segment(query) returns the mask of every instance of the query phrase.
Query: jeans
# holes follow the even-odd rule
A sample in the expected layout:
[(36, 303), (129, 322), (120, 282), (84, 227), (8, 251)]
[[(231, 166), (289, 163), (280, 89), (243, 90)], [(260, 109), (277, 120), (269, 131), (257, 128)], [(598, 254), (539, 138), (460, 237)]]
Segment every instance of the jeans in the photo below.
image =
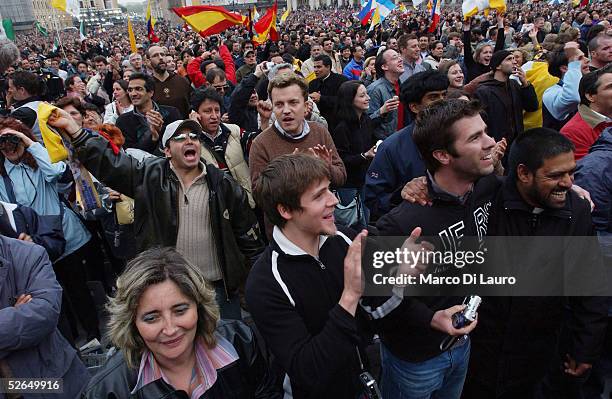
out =
[(382, 370), (381, 387), (383, 399), (459, 399), (463, 388), (468, 366), (470, 350), (470, 340), (462, 340), (463, 343), (431, 359), (416, 363), (404, 361), (394, 356), (385, 346), (381, 344)]

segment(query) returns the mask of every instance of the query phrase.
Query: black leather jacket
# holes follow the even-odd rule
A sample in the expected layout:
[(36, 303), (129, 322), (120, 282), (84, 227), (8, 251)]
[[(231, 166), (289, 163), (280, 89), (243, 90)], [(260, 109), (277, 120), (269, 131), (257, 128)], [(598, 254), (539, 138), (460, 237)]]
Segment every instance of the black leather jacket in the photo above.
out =
[[(107, 140), (87, 131), (73, 142), (78, 158), (93, 175), (109, 187), (135, 200), (134, 213), (134, 231), (138, 252), (156, 246), (175, 246), (178, 232), (178, 207), (179, 179), (171, 169), (169, 160), (161, 157), (150, 157), (141, 162), (121, 151), (115, 156)], [(209, 206), (212, 234), (214, 239), (227, 292), (234, 292), (245, 280), (249, 267), (264, 250), (264, 246), (256, 217), (251, 209), (245, 192), (231, 177), (214, 166), (206, 164), (206, 180), (209, 190)]]
[[(281, 389), (273, 383), (264, 359), (259, 350), (255, 336), (250, 328), (243, 322), (236, 320), (224, 320), (219, 323), (216, 331), (234, 345), (240, 359), (217, 371), (217, 379), (214, 385), (198, 399), (243, 399), (247, 398), (278, 399), (282, 397)], [(126, 363), (122, 351), (118, 352), (111, 356), (99, 372), (93, 376), (82, 395), (82, 399), (190, 399), (184, 391), (177, 390), (160, 379), (144, 386), (133, 394), (130, 393), (137, 383), (138, 369), (129, 368)]]

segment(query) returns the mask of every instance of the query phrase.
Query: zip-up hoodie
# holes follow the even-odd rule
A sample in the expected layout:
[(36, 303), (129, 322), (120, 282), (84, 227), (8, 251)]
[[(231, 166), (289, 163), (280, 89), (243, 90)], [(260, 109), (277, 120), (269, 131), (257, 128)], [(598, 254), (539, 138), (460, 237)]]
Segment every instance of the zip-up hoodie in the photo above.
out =
[[(489, 175), (476, 181), (471, 192), (460, 198), (436, 188), (428, 175), (429, 191), (434, 199), (432, 207), (422, 206), (405, 201), (379, 220), (377, 227), (381, 236), (403, 236), (408, 237), (414, 228), (422, 227), (421, 237), (431, 239), (436, 249), (446, 251), (462, 249), (461, 237), (478, 237), (481, 241), (486, 234), (488, 213), (493, 198), (501, 183), (495, 175)], [(447, 335), (439, 331), (432, 329), (430, 324), (435, 312), (460, 304), (463, 298), (446, 296), (426, 297), (401, 297), (394, 296), (390, 298), (372, 297), (362, 299), (362, 305), (375, 322), (383, 344), (398, 358), (411, 362), (421, 362), (432, 358), (442, 353), (438, 347)]]
[(286, 392), (292, 392), (293, 398), (355, 398), (358, 391), (359, 360), (356, 349), (362, 344), (358, 328), (358, 317), (353, 316), (338, 304), (344, 287), (343, 262), (351, 240), (348, 235), (340, 231), (334, 236), (320, 236), (319, 258), (312, 257), (287, 239), (278, 227), (274, 227), (273, 238), (269, 245), (250, 271), (246, 286), (246, 302), (255, 322), (285, 376), (283, 385)]

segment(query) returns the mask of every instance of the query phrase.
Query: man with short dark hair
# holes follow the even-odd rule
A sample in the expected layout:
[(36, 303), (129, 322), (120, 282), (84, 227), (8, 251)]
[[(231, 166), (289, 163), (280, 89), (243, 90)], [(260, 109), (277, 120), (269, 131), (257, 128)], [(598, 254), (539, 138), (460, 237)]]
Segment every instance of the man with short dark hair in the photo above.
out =
[(134, 211), (135, 239), (139, 251), (158, 246), (172, 246), (199, 268), (215, 289), (222, 318), (241, 319), (240, 303), (237, 290), (244, 284), (249, 267), (264, 249), (256, 218), (249, 205), (246, 193), (230, 176), (211, 164), (205, 164), (200, 160), (201, 148), (200, 137), (203, 133), (200, 125), (192, 120), (176, 120), (166, 127), (160, 140), (163, 150), (164, 157), (149, 157), (140, 162), (123, 151), (114, 151), (107, 139), (80, 128), (64, 110), (51, 123), (70, 134), (77, 157), (90, 172), (105, 184), (134, 199), (135, 203)]
[(343, 73), (341, 66), (340, 57), (338, 53), (334, 49), (334, 41), (330, 38), (325, 37), (321, 40), (322, 50), (322, 54), (329, 56), (332, 62), (332, 67), (331, 69), (334, 73), (341, 74)]
[[(490, 61), (491, 73), (490, 77), (479, 84), (475, 95), (482, 103), (486, 112), (485, 120), (489, 129), (489, 134), (498, 141), (505, 137), (509, 145), (524, 130), (523, 123), (523, 111), (534, 112), (539, 108), (539, 102), (534, 88), (527, 79), (525, 73), (517, 64), (512, 51), (502, 50), (494, 53)], [(510, 77), (514, 75), (519, 78), (520, 84)]]
[[(372, 220), (376, 220), (388, 212), (401, 201), (400, 193), (404, 185), (415, 177), (423, 176), (425, 172), (425, 166), (412, 137), (415, 123), (411, 124), (395, 133), (385, 140), (377, 149), (376, 154), (367, 171), (364, 189), (364, 200), (371, 213)], [(402, 84), (401, 102), (406, 105), (414, 120), (421, 111), (434, 102), (445, 98), (449, 82), (445, 75), (437, 71), (425, 71), (414, 75)]]
[(166, 48), (157, 45), (153, 45), (147, 49), (146, 53), (152, 70), (155, 83), (153, 100), (160, 105), (175, 107), (179, 112), (181, 118), (187, 118), (190, 110), (189, 103), (189, 97), (192, 91), (192, 87), (186, 79), (179, 75), (173, 72), (168, 72), (165, 57), (167, 52)]
[(310, 57), (303, 62), (301, 68), (301, 72), (307, 83), (309, 83), (316, 78), (314, 67), (314, 60), (317, 56), (321, 55), (322, 50), (322, 46), (318, 43), (314, 43), (310, 46)]
[(588, 44), (588, 48), (591, 61), (589, 68), (592, 71), (602, 68), (606, 66), (612, 62), (612, 37), (608, 35), (598, 35), (592, 39)]
[[(403, 60), (404, 70), (399, 79), (401, 84), (410, 77), (415, 74), (426, 70), (426, 68), (421, 64), (420, 41), (415, 34), (405, 34), (399, 37), (398, 42), (399, 51)], [(428, 41), (428, 37), (424, 36), (427, 43)]]
[(230, 173), (235, 180), (246, 191), (251, 207), (255, 205), (252, 196), (250, 174), (246, 158), (241, 143), (241, 130), (238, 125), (222, 123), (221, 107), (223, 99), (218, 91), (211, 87), (195, 90), (190, 99), (192, 111), (190, 118), (198, 122), (202, 128), (202, 148), (201, 157), (209, 164), (213, 164), (223, 171)]
[[(465, 251), (468, 240), (460, 240), (465, 236), (473, 236), (482, 241), (483, 225), (492, 196), (499, 185), (497, 179), (493, 174), (495, 141), (487, 134), (487, 127), (480, 115), (481, 109), (477, 103), (460, 100), (437, 101), (420, 112), (412, 136), (427, 168), (427, 182), (433, 205), (425, 207), (404, 201), (378, 221), (377, 228), (382, 236), (409, 236), (418, 226), (437, 251)], [(467, 335), (476, 327), (476, 323), (457, 329), (451, 320), (452, 315), (462, 310), (461, 298), (452, 296), (420, 297), (405, 296), (394, 289), (393, 296), (386, 298), (364, 298), (362, 304), (379, 326), (378, 330), (381, 337), (382, 367), (382, 390), (384, 398), (397, 398), (401, 397), (459, 399), (467, 371), (470, 351), (470, 341)], [(453, 275), (456, 266), (448, 261), (437, 264), (431, 274), (441, 277)], [(446, 348), (441, 344), (447, 336), (459, 337), (455, 344)], [(410, 78), (418, 81), (418, 74)]]
[(160, 135), (165, 129), (168, 124), (180, 119), (180, 114), (176, 108), (169, 106), (159, 105), (153, 101), (155, 86), (155, 82), (151, 76), (140, 73), (135, 73), (131, 75), (128, 86), (128, 94), (133, 105), (134, 109), (119, 116), (116, 122), (116, 126), (121, 130), (125, 138), (124, 148), (137, 148), (155, 155), (161, 155), (161, 149), (159, 146)]
[(38, 104), (42, 101), (43, 87), (44, 83), (36, 74), (25, 71), (17, 71), (12, 74), (8, 80), (8, 84), (7, 99), (11, 99), (8, 105), (13, 109), (11, 116), (19, 120), (31, 129), (39, 141), (41, 136), (37, 121)]
[(589, 61), (579, 47), (578, 43), (574, 42), (567, 42), (564, 49), (551, 53), (548, 58), (548, 70), (550, 74), (561, 79), (558, 83), (545, 90), (542, 99), (542, 107), (543, 127), (551, 128), (559, 131), (563, 126), (575, 113), (580, 102), (580, 97), (578, 89), (581, 77), (589, 71), (588, 65)]
[(363, 69), (363, 64), (365, 51), (361, 45), (356, 45), (351, 49), (351, 53), (353, 57), (351, 61), (344, 67), (343, 71), (343, 75), (352, 80), (360, 80)]
[(578, 111), (563, 127), (560, 131), (564, 135), (575, 145), (574, 155), (578, 161), (588, 153), (591, 146), (598, 138), (602, 131), (607, 127), (612, 125), (612, 67), (610, 66), (605, 68), (591, 72), (583, 76), (579, 84), (580, 104), (578, 107)]
[[(246, 286), (246, 300), (254, 320), (284, 376), (283, 387), (285, 395), (298, 399), (307, 398), (357, 398), (360, 391), (358, 377), (362, 371), (359, 358), (363, 358), (363, 340), (358, 321), (362, 312), (357, 305), (362, 292), (361, 273), (361, 241), (368, 233), (363, 230), (353, 241), (351, 232), (338, 230), (334, 222), (334, 207), (339, 202), (330, 190), (331, 178), (329, 169), (325, 162), (306, 154), (285, 154), (271, 161), (259, 174), (255, 191), (256, 201), (274, 227), (269, 245), (250, 271)], [(271, 96), (274, 100), (278, 98), (276, 93)]]
[[(107, 105), (111, 100), (112, 94), (112, 81), (113, 77), (111, 72), (108, 67), (108, 60), (103, 56), (97, 56), (92, 60), (96, 69), (96, 74), (89, 79), (86, 87), (88, 92), (92, 95), (98, 96), (104, 99)], [(110, 87), (110, 95), (107, 89)]]
[[(552, 399), (580, 397), (581, 386), (594, 361), (599, 358), (607, 323), (607, 296), (589, 296), (596, 292), (607, 295), (605, 286), (601, 292), (597, 283), (605, 281), (603, 267), (596, 238), (586, 239), (594, 234), (589, 203), (578, 196), (572, 189), (576, 165), (571, 142), (555, 130), (544, 128), (527, 130), (514, 141), (508, 157), (508, 175), (489, 206), (486, 236), (505, 236), (506, 240), (490, 239), (487, 250), (512, 268), (508, 271), (518, 280), (525, 276), (535, 282), (533, 296), (523, 290), (523, 296), (486, 298), (479, 309), (479, 326), (473, 334), (473, 349), (464, 396), (477, 399), (502, 398), (543, 398)], [(566, 248), (546, 248), (548, 242), (558, 242), (555, 237), (577, 238)], [(524, 241), (512, 237), (533, 236), (542, 241), (526, 246)], [(565, 294), (568, 286), (581, 287), (580, 296)], [(533, 317), (528, 315), (547, 315)]]
[(347, 77), (332, 71), (332, 60), (326, 54), (322, 54), (314, 58), (314, 70), (317, 77), (309, 83), (309, 96), (318, 106), (322, 116), (326, 119), (329, 131), (333, 131), (337, 123), (336, 113), (337, 99), (337, 94), (341, 84), (348, 80)]

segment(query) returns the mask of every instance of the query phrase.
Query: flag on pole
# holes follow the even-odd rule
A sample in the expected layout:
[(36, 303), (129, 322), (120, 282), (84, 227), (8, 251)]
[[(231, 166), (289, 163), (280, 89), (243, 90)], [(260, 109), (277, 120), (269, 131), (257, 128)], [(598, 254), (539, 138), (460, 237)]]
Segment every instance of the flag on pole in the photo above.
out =
[(209, 6), (202, 5), (198, 6), (178, 7), (172, 9), (175, 13), (197, 32), (203, 37), (212, 35), (223, 32), (228, 28), (232, 26), (243, 24), (247, 18), (239, 14), (231, 12), (221, 6)]
[(282, 15), (279, 22), (284, 23), (287, 18), (290, 14), (290, 10), (288, 7), (287, 9)]
[(260, 15), (255, 5), (253, 5), (253, 12), (252, 14), (253, 22), (255, 22), (259, 20), (261, 16)]
[(52, 7), (65, 12), (71, 15), (76, 18), (80, 18), (80, 11), (79, 0), (51, 0), (51, 5)]
[(359, 14), (357, 15), (362, 25), (363, 26), (367, 25), (368, 22), (371, 18), (376, 8), (376, 1), (374, 0), (368, 0), (368, 1), (363, 7)]
[(389, 15), (390, 15), (393, 10), (395, 9), (396, 5), (390, 0), (376, 0), (377, 6), (376, 6), (379, 11), (381, 22)]
[(431, 33), (435, 32), (435, 31), (440, 20), (440, 6), (441, 0), (433, 0), (433, 8), (431, 16), (431, 23), (428, 32)]
[(159, 38), (155, 35), (154, 31), (154, 27), (156, 22), (155, 18), (153, 18), (151, 11), (151, 0), (148, 0), (147, 5), (146, 18), (147, 30), (147, 34), (148, 38), (152, 43), (156, 43), (159, 42)]
[(52, 52), (57, 53), (60, 48), (59, 38), (56, 36), (54, 40), (53, 49), (52, 47)]
[(500, 12), (504, 13), (506, 10), (506, 0), (463, 0), (462, 7), (462, 12), (465, 20), (477, 14), (481, 11), (492, 9), (496, 9)]
[(86, 30), (84, 22), (84, 20), (81, 20), (80, 23), (79, 36), (80, 34), (80, 41), (82, 42), (87, 39), (86, 38), (87, 34), (86, 35)]
[(44, 37), (48, 37), (48, 32), (46, 28), (41, 25), (38, 21), (35, 21), (34, 26), (38, 32), (44, 36)]
[(381, 20), (381, 16), (380, 13), (379, 8), (376, 8), (373, 14), (372, 18), (370, 22), (370, 27), (368, 31), (372, 31), (375, 27), (376, 25), (380, 24)]
[[(407, 12), (407, 9), (403, 3), (401, 3), (398, 8), (399, 8), (399, 11), (403, 14)], [(413, 4), (416, 2), (413, 0)]]
[(137, 52), (136, 41), (132, 25), (129, 16), (127, 16), (128, 33), (130, 44), (130, 48), (132, 53), (136, 53)]
[(13, 27), (13, 24), (11, 19), (2, 19), (2, 23), (0, 26), (0, 38), (5, 38), (14, 41), (15, 39), (15, 35)]
[(269, 38), (274, 41), (278, 41), (278, 32), (276, 27), (277, 11), (277, 2), (275, 1), (274, 5), (270, 8), (267, 11), (253, 26), (255, 31), (255, 35), (253, 38), (253, 42), (255, 46), (260, 45), (266, 42)]

